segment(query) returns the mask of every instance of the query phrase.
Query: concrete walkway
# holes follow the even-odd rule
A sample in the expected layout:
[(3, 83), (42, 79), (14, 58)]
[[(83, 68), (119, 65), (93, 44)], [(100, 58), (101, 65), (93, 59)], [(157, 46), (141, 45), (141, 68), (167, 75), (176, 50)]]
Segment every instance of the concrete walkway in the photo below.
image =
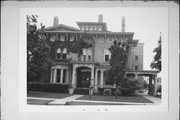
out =
[(65, 102), (72, 101), (73, 101), (78, 98), (83, 96), (85, 95), (75, 95), (61, 99), (57, 99), (47, 104), (50, 105), (65, 105), (67, 103)]
[(161, 104), (161, 99), (153, 96), (147, 95), (142, 95), (143, 98), (144, 96), (144, 98), (149, 100), (153, 102), (153, 103), (157, 105), (160, 104)]
[(161, 99), (153, 96), (145, 95), (141, 95), (141, 97), (145, 97), (144, 98), (149, 100), (153, 102), (154, 103), (143, 103), (127, 102), (123, 102), (107, 101), (103, 101), (87, 100), (75, 100), (78, 98), (83, 96), (85, 95), (72, 95), (74, 96), (66, 97), (61, 99), (53, 98), (44, 98), (32, 97), (28, 97), (28, 99), (32, 99), (43, 100), (52, 100), (52, 102), (49, 102), (48, 105), (64, 105), (68, 102), (81, 102), (94, 103), (98, 103), (113, 104), (117, 104), (132, 105), (156, 105), (161, 103)]
[[(156, 102), (154, 104), (155, 99), (156, 98), (154, 98), (150, 96), (146, 96), (146, 100), (147, 99), (153, 102), (153, 103), (143, 103), (129, 102), (122, 102), (108, 101), (102, 101), (88, 100), (75, 100), (78, 98), (84, 96), (82, 95), (75, 95), (61, 99), (57, 99), (47, 104), (50, 105), (64, 105), (68, 102), (81, 102), (94, 103), (98, 103), (113, 104), (119, 104), (123, 105), (121, 104), (128, 105), (154, 105), (156, 103), (158, 102)], [(155, 100), (157, 101), (159, 100)]]

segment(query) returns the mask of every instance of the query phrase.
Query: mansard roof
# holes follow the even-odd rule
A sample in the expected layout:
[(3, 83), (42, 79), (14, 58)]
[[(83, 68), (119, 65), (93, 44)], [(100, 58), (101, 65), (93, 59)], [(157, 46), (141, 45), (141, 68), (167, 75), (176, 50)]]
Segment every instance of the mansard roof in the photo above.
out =
[(81, 31), (77, 28), (76, 28), (62, 24), (57, 24), (59, 25), (52, 26), (45, 28), (45, 31), (52, 31), (56, 32), (57, 31)]

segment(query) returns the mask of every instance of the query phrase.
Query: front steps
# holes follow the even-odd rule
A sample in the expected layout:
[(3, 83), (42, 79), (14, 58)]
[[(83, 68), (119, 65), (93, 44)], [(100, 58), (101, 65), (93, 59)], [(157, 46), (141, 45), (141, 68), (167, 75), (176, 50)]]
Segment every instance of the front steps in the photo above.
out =
[(74, 94), (87, 95), (89, 95), (89, 88), (75, 88), (73, 95)]

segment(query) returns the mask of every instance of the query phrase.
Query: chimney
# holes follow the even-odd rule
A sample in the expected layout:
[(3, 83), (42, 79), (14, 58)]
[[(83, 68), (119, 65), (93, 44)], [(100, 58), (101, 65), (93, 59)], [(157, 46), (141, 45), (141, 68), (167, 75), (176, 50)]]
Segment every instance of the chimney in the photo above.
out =
[(99, 14), (98, 18), (98, 22), (103, 22), (103, 15), (101, 14)]
[(122, 20), (122, 25), (121, 32), (125, 32), (125, 17), (123, 15)]
[(57, 16), (54, 17), (53, 26), (55, 26), (59, 24), (59, 22), (58, 24), (59, 20)]

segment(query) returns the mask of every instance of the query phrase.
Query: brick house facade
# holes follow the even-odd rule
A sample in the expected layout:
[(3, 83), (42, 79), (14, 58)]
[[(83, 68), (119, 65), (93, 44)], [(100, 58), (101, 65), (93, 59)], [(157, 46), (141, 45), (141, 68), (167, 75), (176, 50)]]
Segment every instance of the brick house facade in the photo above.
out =
[[(106, 83), (105, 77), (106, 79), (106, 72), (110, 66), (109, 61), (111, 57), (111, 54), (109, 50), (110, 46), (112, 45), (114, 40), (124, 42), (131, 41), (131, 45), (128, 54), (128, 60), (127, 67), (132, 70), (143, 70), (143, 44), (138, 44), (138, 40), (133, 40), (134, 32), (125, 32), (125, 28), (122, 27), (121, 32), (112, 32), (107, 30), (107, 24), (103, 20), (103, 15), (99, 15), (98, 22), (77, 22), (78, 28), (73, 27), (58, 23), (58, 18), (56, 17), (54, 18), (54, 22), (53, 26), (45, 28), (46, 33), (51, 46), (51, 58), (53, 62), (53, 66), (52, 64), (51, 69), (50, 83), (65, 84), (69, 84), (74, 86), (74, 88), (81, 88), (88, 87), (89, 83), (93, 84), (95, 89), (101, 88), (106, 86), (110, 86)], [(83, 50), (81, 55), (68, 51), (67, 45), (75, 43), (80, 39), (82, 39), (83, 36), (83, 40), (91, 44), (92, 46), (88, 48)], [(125, 26), (125, 19), (122, 20), (122, 26), (126, 27)]]

